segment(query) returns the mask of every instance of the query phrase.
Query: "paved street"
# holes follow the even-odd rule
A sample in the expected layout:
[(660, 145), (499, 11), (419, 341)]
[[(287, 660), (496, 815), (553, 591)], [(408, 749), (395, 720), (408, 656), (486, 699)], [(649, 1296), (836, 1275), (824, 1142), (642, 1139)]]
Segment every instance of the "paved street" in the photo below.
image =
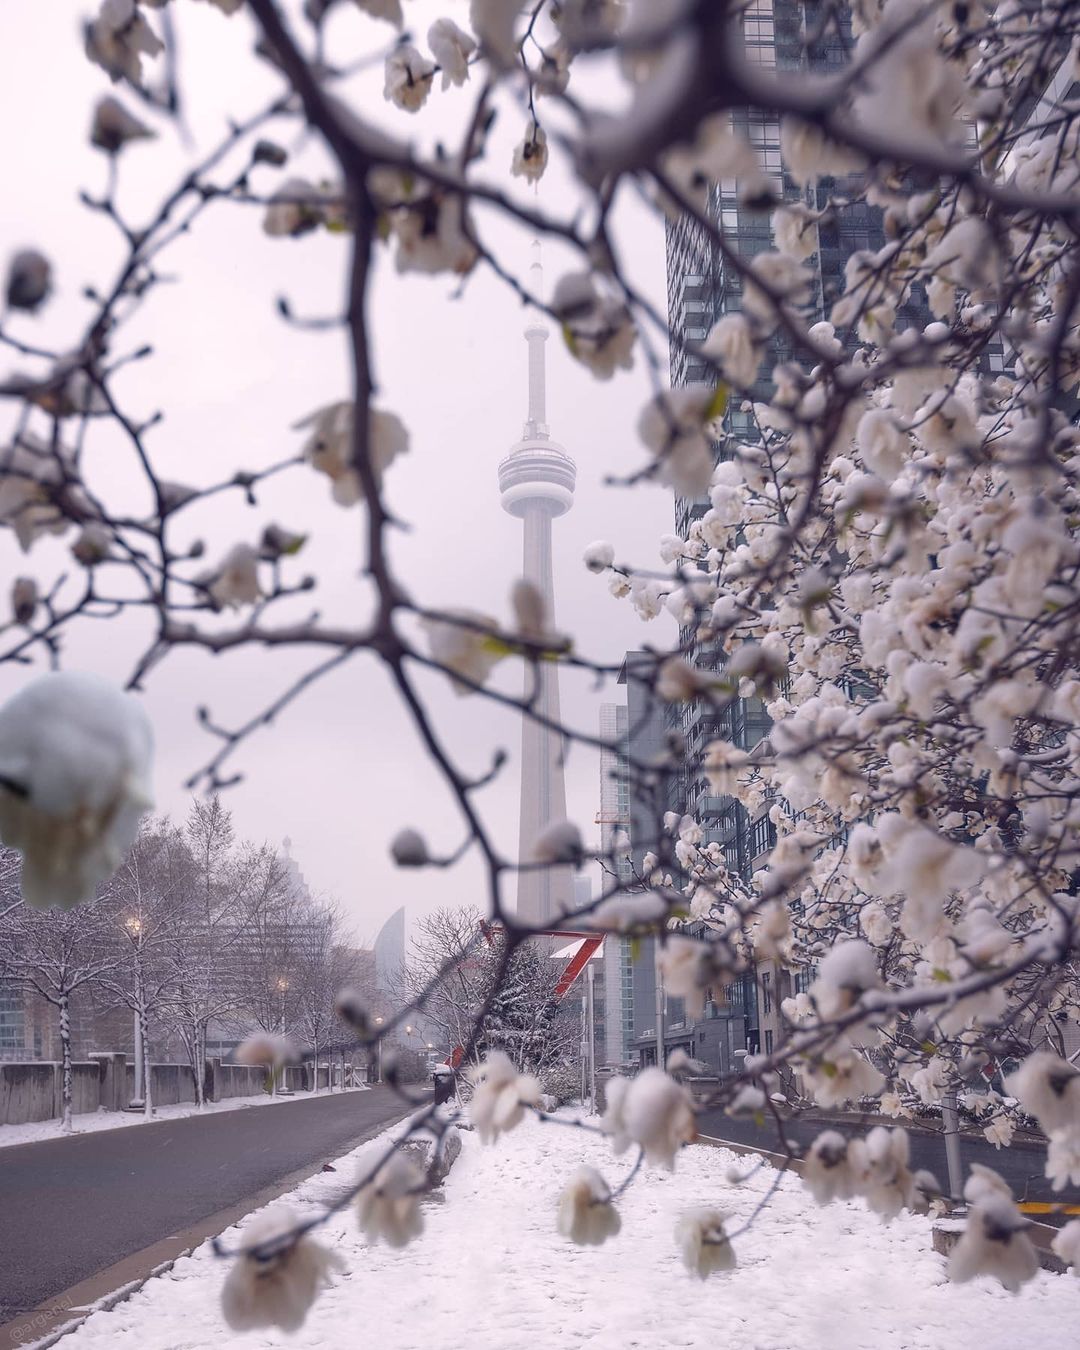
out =
[[(1055, 1194), (1044, 1174), (1046, 1148), (1019, 1144), (999, 1151), (986, 1141), (963, 1137), (961, 1141), (961, 1156), (965, 1172), (973, 1161), (993, 1168), (1009, 1182), (1018, 1201), (1050, 1201), (1073, 1205), (1080, 1204), (1080, 1190), (1074, 1187)], [(699, 1128), (703, 1134), (781, 1152), (775, 1124), (769, 1123), (762, 1129), (752, 1120), (735, 1120), (719, 1110), (705, 1113), (699, 1119)], [(944, 1187), (948, 1182), (943, 1136), (912, 1129), (909, 1135), (914, 1166), (929, 1169)], [(785, 1122), (785, 1130), (789, 1138), (801, 1146), (807, 1146), (825, 1129), (836, 1128), (845, 1133), (864, 1133), (868, 1127), (857, 1122), (815, 1118)], [(1039, 1218), (1049, 1223), (1055, 1220), (1040, 1214)], [(907, 1123), (897, 1119), (896, 1124)]]
[(182, 1119), (0, 1149), (0, 1324), (128, 1256), (268, 1187), (296, 1170), (330, 1160), (403, 1113), (401, 1101), (384, 1087), (368, 1091), (304, 1098), (292, 1102)]

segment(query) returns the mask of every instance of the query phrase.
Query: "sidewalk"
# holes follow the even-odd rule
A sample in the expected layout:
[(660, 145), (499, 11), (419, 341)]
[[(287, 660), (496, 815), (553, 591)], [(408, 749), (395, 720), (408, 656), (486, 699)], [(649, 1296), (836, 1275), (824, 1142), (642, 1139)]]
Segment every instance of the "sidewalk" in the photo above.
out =
[[(613, 1159), (606, 1140), (558, 1125), (527, 1122), (487, 1149), (470, 1133), (445, 1186), (445, 1203), (425, 1206), (425, 1234), (402, 1251), (365, 1244), (351, 1211), (334, 1216), (320, 1237), (342, 1255), (348, 1269), (320, 1296), (300, 1333), (229, 1334), (217, 1302), (225, 1268), (204, 1245), (110, 1311), (98, 1312), (62, 1342), (62, 1350), (111, 1350), (128, 1344), (146, 1350), (248, 1350), (287, 1346), (300, 1350), (352, 1350), (367, 1327), (382, 1350), (628, 1350), (714, 1350), (718, 1343), (772, 1350), (1011, 1350), (1019, 1346), (1071, 1350), (1080, 1320), (1080, 1279), (1043, 1273), (1014, 1297), (986, 1278), (958, 1287), (944, 1281), (944, 1260), (932, 1250), (929, 1220), (906, 1214), (886, 1227), (856, 1202), (817, 1208), (794, 1176), (786, 1176), (750, 1228), (734, 1241), (739, 1268), (703, 1284), (686, 1273), (672, 1237), (677, 1215), (689, 1208), (712, 1204), (734, 1216), (729, 1228), (738, 1229), (764, 1197), (777, 1175), (723, 1149), (684, 1148), (673, 1175), (645, 1168), (621, 1200), (622, 1231), (601, 1248), (577, 1248), (557, 1235), (554, 1221), (559, 1191), (581, 1161), (596, 1165), (613, 1185), (628, 1171), (627, 1158)], [(337, 1173), (315, 1176), (287, 1198), (301, 1213), (312, 1213), (385, 1146), (385, 1134), (336, 1163)], [(243, 1222), (225, 1235), (230, 1245), (243, 1234)], [(731, 1172), (747, 1180), (732, 1186)]]

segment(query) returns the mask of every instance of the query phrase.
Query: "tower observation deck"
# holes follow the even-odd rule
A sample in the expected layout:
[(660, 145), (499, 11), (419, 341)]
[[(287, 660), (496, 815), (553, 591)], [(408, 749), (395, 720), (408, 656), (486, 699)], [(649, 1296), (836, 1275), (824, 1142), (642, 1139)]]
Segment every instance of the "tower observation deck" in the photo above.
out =
[[(521, 438), (498, 466), (502, 508), (523, 522), (523, 574), (543, 595), (553, 627), (555, 611), (552, 560), (552, 521), (571, 509), (577, 467), (562, 446), (551, 439), (546, 418), (545, 346), (549, 330), (534, 316), (524, 331), (528, 349), (528, 415)], [(530, 718), (524, 717), (522, 735), (519, 858), (529, 862), (535, 840), (549, 822), (566, 817), (562, 737)], [(519, 873), (516, 910), (519, 920), (543, 926), (572, 907), (572, 882), (569, 867)], [(554, 662), (541, 662), (525, 671), (525, 693), (530, 696), (539, 682), (534, 708), (544, 718), (556, 724), (560, 719), (558, 668)], [(530, 289), (535, 296), (543, 293), (538, 243), (530, 274)]]

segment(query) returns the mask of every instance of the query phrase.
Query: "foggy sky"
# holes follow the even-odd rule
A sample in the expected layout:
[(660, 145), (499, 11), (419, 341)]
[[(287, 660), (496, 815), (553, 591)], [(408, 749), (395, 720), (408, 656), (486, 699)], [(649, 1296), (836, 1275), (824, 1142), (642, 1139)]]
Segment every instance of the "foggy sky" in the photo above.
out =
[[(349, 395), (348, 350), (342, 333), (298, 334), (275, 316), (276, 296), (286, 294), (299, 315), (330, 315), (342, 309), (348, 241), (320, 232), (296, 241), (266, 238), (258, 207), (218, 203), (161, 262), (171, 279), (119, 336), (112, 356), (149, 341), (156, 351), (116, 380), (125, 408), (141, 416), (165, 410), (147, 445), (161, 477), (197, 485), (295, 453), (304, 439), (291, 425), (320, 405)], [(399, 277), (380, 246), (371, 311), (378, 406), (397, 412), (409, 429), (412, 448), (386, 474), (387, 503), (410, 527), (391, 539), (392, 558), (416, 601), (508, 615), (508, 592), (521, 567), (521, 524), (499, 509), (497, 463), (520, 436), (526, 412), (525, 312), (503, 284), (480, 265), (455, 301), (456, 278)], [(388, 841), (403, 824), (420, 828), (435, 851), (450, 851), (460, 841), (462, 824), (375, 658), (362, 652), (242, 747), (233, 764), (246, 778), (225, 796), (240, 834), (275, 843), (291, 836), (294, 854), (313, 891), (339, 896), (360, 939), (370, 939), (398, 904), (415, 914), (439, 904), (483, 901), (483, 873), (472, 856), (452, 872), (400, 873), (387, 858)], [(5, 210), (0, 229), (0, 254), (33, 245), (52, 257), (58, 291), (40, 319), (13, 319), (9, 332), (61, 348), (82, 333), (90, 311), (81, 289), (108, 285), (123, 254), (113, 226), (78, 205), (78, 189), (101, 193), (106, 159), (87, 145), (92, 105), (110, 82), (83, 54), (79, 24), (92, 7), (66, 0), (6, 0), (0, 10)], [(574, 510), (553, 524), (557, 623), (588, 656), (616, 662), (627, 647), (662, 642), (671, 630), (665, 618), (646, 626), (580, 563), (583, 548), (595, 538), (611, 538), (619, 559), (656, 569), (658, 536), (671, 529), (671, 495), (658, 487), (605, 488), (601, 480), (641, 464), (634, 423), (650, 389), (640, 352), (633, 371), (599, 384), (572, 360), (554, 332), (547, 345), (550, 431), (578, 463)], [(319, 610), (328, 621), (362, 624), (371, 601), (359, 571), (364, 545), (361, 511), (333, 505), (327, 479), (302, 466), (261, 490), (254, 510), (236, 494), (181, 518), (212, 564), (238, 540), (256, 541), (269, 520), (311, 535), (289, 575), (316, 574), (316, 592), (270, 610), (269, 623)], [(193, 715), (204, 702), (219, 722), (233, 726), (268, 701), (321, 654), (251, 651), (222, 657), (176, 652), (153, 674), (145, 697), (157, 736), (157, 807), (181, 817), (189, 796), (182, 783), (215, 748)], [(281, 86), (250, 53), (255, 26), (244, 13), (228, 20), (212, 6), (175, 1), (187, 117), (197, 153), (211, 149), (229, 116), (250, 114)], [(476, 697), (459, 698), (433, 674), (419, 681), (440, 732), (466, 772), (483, 772), (498, 744), (511, 751), (512, 762), (479, 802), (500, 845), (511, 855), (517, 838), (519, 728), (513, 716)], [(347, 86), (359, 113), (429, 151), (437, 134), (451, 143), (476, 90), (434, 91), (424, 112), (412, 119), (383, 102), (381, 68)], [(186, 163), (175, 129), (162, 122), (160, 140), (122, 155), (119, 200), (137, 223), (174, 184)], [(665, 311), (663, 226), (625, 192), (614, 219), (628, 269), (661, 312)], [(142, 623), (85, 625), (67, 641), (65, 665), (128, 677)], [(108, 500), (145, 512), (149, 505), (123, 438), (95, 428), (87, 457), (88, 475)], [(11, 577), (26, 572), (46, 583), (59, 569), (77, 569), (67, 551), (75, 535), (39, 542), (25, 559), (6, 530), (0, 539), (4, 608)], [(599, 775), (597, 755), (575, 748), (567, 765), (568, 811), (589, 839), (598, 837)], [(345, 60), (389, 39), (392, 31), (344, 5), (330, 26), (331, 50)], [(600, 704), (623, 694), (562, 673), (562, 706), (567, 721), (595, 733)], [(318, 142), (281, 121), (269, 133), (295, 153), (284, 175), (327, 176), (327, 161)], [(531, 234), (480, 213), (480, 231), (505, 264), (525, 274)], [(504, 98), (485, 177), (502, 182), (526, 118)], [(536, 203), (555, 214), (570, 216), (575, 198), (554, 152)], [(466, 4), (409, 0), (405, 14), (421, 46), (431, 19), (446, 13), (465, 24)], [(544, 245), (548, 286), (571, 264), (566, 251)], [(29, 677), (26, 668), (0, 668), (0, 695), (7, 697)], [(576, 73), (574, 91), (602, 95), (615, 86)], [(519, 691), (520, 662), (506, 661), (495, 683)], [(258, 191), (272, 192), (285, 176), (263, 168), (251, 180)], [(31, 368), (4, 348), (0, 372)], [(0, 409), (5, 438), (16, 421), (14, 406)], [(116, 90), (128, 107), (144, 116), (128, 91)]]

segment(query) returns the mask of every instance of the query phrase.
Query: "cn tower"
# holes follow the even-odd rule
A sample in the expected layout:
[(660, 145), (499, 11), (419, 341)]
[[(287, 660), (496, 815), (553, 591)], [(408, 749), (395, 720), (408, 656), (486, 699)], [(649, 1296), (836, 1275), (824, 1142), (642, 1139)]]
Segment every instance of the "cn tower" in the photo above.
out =
[[(576, 478), (576, 465), (563, 448), (550, 438), (546, 417), (545, 364), (546, 327), (534, 316), (525, 330), (528, 353), (528, 415), (522, 436), (498, 466), (502, 508), (523, 522), (523, 575), (542, 593), (554, 629), (554, 597), (552, 559), (552, 521), (571, 509)], [(519, 859), (530, 862), (537, 837), (549, 822), (567, 817), (563, 763), (563, 738), (529, 716), (524, 716), (522, 732)], [(516, 909), (518, 920), (543, 927), (572, 908), (572, 884), (569, 866), (519, 873)], [(557, 663), (544, 661), (525, 667), (525, 696), (536, 695), (533, 707), (539, 715), (554, 725), (561, 721)], [(543, 282), (538, 243), (534, 244), (534, 261), (530, 269), (530, 292), (541, 297)]]

